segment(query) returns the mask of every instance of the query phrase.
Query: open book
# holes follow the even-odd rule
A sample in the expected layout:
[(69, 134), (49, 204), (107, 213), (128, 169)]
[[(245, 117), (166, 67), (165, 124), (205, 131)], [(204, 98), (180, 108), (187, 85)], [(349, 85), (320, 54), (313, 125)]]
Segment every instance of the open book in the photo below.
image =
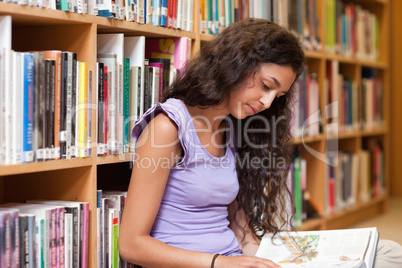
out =
[(282, 267), (287, 267), (310, 268), (315, 267), (320, 268), (324, 267), (361, 268), (373, 268), (379, 236), (377, 229), (375, 227), (371, 228), (349, 229), (338, 230), (316, 231), (282, 232), (275, 237), (272, 244), (272, 234), (265, 234), (257, 251), (256, 256), (272, 260)]

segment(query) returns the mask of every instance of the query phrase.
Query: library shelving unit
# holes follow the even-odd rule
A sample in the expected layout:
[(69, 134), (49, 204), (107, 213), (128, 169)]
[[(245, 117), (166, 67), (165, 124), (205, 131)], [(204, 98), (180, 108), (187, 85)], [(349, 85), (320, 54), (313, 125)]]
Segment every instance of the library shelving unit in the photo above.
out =
[[(193, 32), (153, 26), (90, 15), (20, 5), (13, 3), (0, 2), (0, 15), (12, 15), (12, 50), (19, 51), (54, 50), (70, 51), (77, 53), (77, 61), (88, 62), (88, 70), (96, 71), (97, 51), (97, 33), (122, 33), (126, 36), (164, 37), (187, 37), (191, 39), (193, 50), (197, 49), (197, 35)], [(88, 267), (92, 268), (97, 267), (96, 220), (96, 191), (98, 187), (98, 169), (119, 169), (121, 163), (129, 163), (132, 158), (131, 154), (105, 156), (101, 157), (96, 156), (96, 138), (92, 136), (92, 156), (87, 158), (78, 158), (66, 160), (57, 160), (19, 164), (15, 165), (0, 166), (0, 203), (11, 202), (23, 202), (30, 199), (52, 199), (89, 202), (90, 207), (89, 234), (89, 244)], [(110, 181), (116, 180), (116, 172), (111, 172)], [(96, 114), (92, 112), (92, 122), (96, 122)], [(92, 123), (92, 133), (96, 133), (96, 126)], [(95, 93), (93, 94), (91, 102), (96, 103)]]
[[(94, 16), (0, 2), (0, 15), (12, 15), (12, 49), (19, 51), (26, 51), (55, 49), (76, 52), (79, 60), (87, 62), (89, 70), (96, 71), (97, 33), (123, 33), (127, 36), (168, 37), (189, 37), (192, 41), (192, 54), (197, 53), (203, 42), (207, 42), (214, 37), (200, 33), (199, 0), (194, 0), (194, 31), (190, 32), (123, 21)], [(103, 156), (96, 156), (96, 139), (92, 135), (92, 156), (87, 158), (48, 161), (6, 166), (0, 166), (0, 203), (9, 202), (21, 202), (25, 200), (40, 198), (90, 202), (89, 240), (89, 268), (97, 267), (96, 248), (96, 191), (98, 187), (98, 173), (119, 168), (120, 164), (129, 163), (132, 158), (131, 154)], [(320, 87), (323, 89), (326, 64), (327, 60), (337, 60), (346, 72), (359, 82), (361, 78), (361, 68), (368, 67), (376, 69), (383, 82), (384, 90), (384, 107), (388, 107), (390, 102), (389, 53), (389, 19), (390, 9), (389, 0), (355, 0), (347, 2), (358, 3), (378, 16), (380, 23), (380, 58), (375, 62), (352, 59), (323, 52), (306, 52), (309, 69), (317, 73)], [(358, 203), (354, 206), (330, 216), (304, 222), (301, 229), (321, 229), (345, 227), (384, 210), (388, 197), (388, 189), (382, 195), (364, 203)], [(389, 131), (389, 111), (384, 108), (384, 126), (380, 129), (338, 133), (339, 148), (357, 153), (361, 150), (364, 140), (369, 139), (381, 140), (384, 145), (385, 185), (389, 186), (389, 172), (390, 146), (388, 141)], [(303, 157), (307, 159), (308, 175), (307, 188), (318, 202), (320, 208), (324, 211), (324, 184), (325, 164), (302, 150)], [(295, 140), (295, 144), (305, 144), (319, 152), (325, 152), (327, 139), (332, 138), (324, 133), (319, 135)], [(112, 171), (110, 180), (118, 180), (117, 173)], [(96, 115), (92, 112), (92, 122), (96, 122)], [(92, 123), (92, 133), (96, 133), (96, 126)], [(95, 94), (92, 95), (92, 104), (96, 103)], [(321, 28), (322, 37), (325, 29)]]
[[(314, 51), (307, 50), (305, 51), (309, 73), (316, 73), (319, 87), (321, 117), (323, 126), (319, 135), (294, 138), (294, 145), (302, 147), (302, 157), (307, 161), (307, 190), (315, 200), (323, 215), (319, 218), (308, 219), (297, 229), (301, 230), (346, 228), (358, 222), (383, 212), (385, 212), (390, 190), (391, 155), (389, 126), (391, 118), (390, 109), (391, 98), (390, 93), (391, 88), (390, 67), (390, 43), (391, 33), (390, 28), (391, 0), (339, 0), (345, 5), (350, 4), (357, 5), (375, 15), (378, 20), (378, 60), (371, 60), (367, 58), (348, 57), (343, 55), (328, 52), (325, 47), (325, 39), (327, 30), (324, 25), (328, 22), (325, 13), (325, 1), (316, 0), (309, 3), (321, 3), (320, 15), (317, 16), (319, 28), (317, 35), (321, 38), (322, 49)], [(384, 179), (385, 190), (381, 194), (366, 201), (357, 200), (355, 204), (332, 213), (327, 213), (326, 195), (325, 190), (328, 186), (326, 180), (327, 164), (310, 153), (311, 149), (322, 154), (327, 153), (327, 143), (337, 141), (339, 150), (358, 154), (365, 149), (366, 141), (380, 141), (383, 147)], [(324, 92), (327, 75), (327, 62), (336, 61), (339, 65), (339, 73), (354, 80), (358, 86), (358, 106), (360, 111), (362, 103), (360, 89), (363, 78), (362, 73), (364, 69), (375, 70), (377, 77), (383, 82), (382, 111), (383, 122), (381, 126), (367, 129), (358, 128), (352, 131), (339, 131), (335, 135), (326, 131), (325, 106), (326, 101)], [(200, 34), (201, 43), (210, 41), (215, 35)], [(395, 185), (400, 185), (400, 180), (397, 179), (399, 172), (397, 163), (394, 169)], [(393, 116), (395, 128), (399, 128), (399, 116)], [(395, 150), (391, 159), (397, 159), (399, 151)], [(395, 27), (393, 34), (398, 39), (398, 27)], [(393, 100), (395, 109), (399, 109), (397, 99)], [(393, 142), (399, 142), (399, 136), (395, 135)], [(401, 50), (395, 45), (395, 52)], [(397, 15), (393, 20), (401, 20)], [(300, 1), (307, 5), (309, 1)], [(395, 76), (395, 81), (400, 78)]]

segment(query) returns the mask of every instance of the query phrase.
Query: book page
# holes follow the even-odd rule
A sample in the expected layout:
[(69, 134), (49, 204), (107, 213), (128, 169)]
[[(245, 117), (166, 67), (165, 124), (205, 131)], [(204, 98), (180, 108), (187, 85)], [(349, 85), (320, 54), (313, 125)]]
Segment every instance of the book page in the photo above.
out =
[(283, 267), (372, 267), (374, 260), (375, 251), (378, 238), (376, 228), (363, 228), (361, 229), (335, 230), (331, 231), (290, 232), (288, 233), (284, 232), (277, 236), (272, 244), (271, 234), (266, 234), (262, 240), (256, 256), (272, 260)]

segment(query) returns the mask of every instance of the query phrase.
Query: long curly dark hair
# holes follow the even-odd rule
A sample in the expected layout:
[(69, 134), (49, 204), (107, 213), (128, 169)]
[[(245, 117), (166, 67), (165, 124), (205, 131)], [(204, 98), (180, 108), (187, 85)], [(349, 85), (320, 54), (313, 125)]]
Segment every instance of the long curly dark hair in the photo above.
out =
[[(219, 104), (226, 99), (230, 98), (230, 92), (242, 86), (246, 79), (258, 72), (262, 63), (271, 63), (283, 66), (290, 66), (298, 78), (304, 69), (305, 57), (299, 39), (290, 31), (270, 21), (250, 18), (230, 25), (217, 37), (203, 45), (198, 55), (187, 62), (183, 71), (164, 95), (164, 100), (174, 97), (182, 100), (189, 106), (207, 107)], [(239, 209), (243, 209), (249, 220), (248, 225), (256, 236), (260, 237), (267, 232), (275, 234), (279, 232), (285, 223), (290, 223), (283, 211), (285, 199), (291, 196), (286, 184), (286, 178), (290, 164), (291, 144), (290, 119), (292, 114), (290, 108), (292, 101), (293, 85), (286, 95), (274, 100), (269, 109), (244, 119), (239, 119), (229, 116), (236, 128), (235, 133), (242, 133), (236, 140), (236, 168), (240, 187), (237, 199)], [(244, 135), (245, 128), (250, 129), (268, 129), (265, 133), (256, 133), (252, 135)], [(252, 159), (260, 161), (260, 165), (250, 164)], [(267, 128), (267, 121), (271, 126)]]

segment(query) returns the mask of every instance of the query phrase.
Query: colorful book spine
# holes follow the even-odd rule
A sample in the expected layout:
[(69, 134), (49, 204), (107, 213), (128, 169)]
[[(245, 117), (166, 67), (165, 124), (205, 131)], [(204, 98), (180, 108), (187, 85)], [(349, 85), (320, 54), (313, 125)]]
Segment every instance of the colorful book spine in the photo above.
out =
[(78, 110), (79, 122), (79, 157), (88, 157), (87, 150), (87, 146), (88, 128), (87, 130), (88, 122), (88, 116), (86, 107), (85, 107), (88, 102), (88, 66), (86, 62), (80, 62), (80, 79), (79, 84), (80, 82), (79, 93), (79, 112)]
[(130, 134), (129, 123), (130, 117), (129, 119), (130, 110), (130, 106), (129, 108), (130, 102), (130, 58), (126, 57), (122, 60), (124, 60), (123, 73), (124, 73), (123, 82), (124, 86), (123, 95), (123, 130), (122, 128), (123, 134), (123, 153), (128, 153), (129, 151), (129, 138)]
[(32, 146), (33, 140), (33, 86), (34, 72), (33, 68), (34, 64), (34, 59), (33, 54), (29, 53), (22, 53), (23, 67), (23, 98), (24, 102), (23, 109), (24, 109), (23, 116), (23, 161), (24, 163), (33, 161), (33, 150)]
[(161, 0), (161, 11), (160, 22), (160, 26), (166, 27), (167, 26), (168, 14), (168, 0)]

